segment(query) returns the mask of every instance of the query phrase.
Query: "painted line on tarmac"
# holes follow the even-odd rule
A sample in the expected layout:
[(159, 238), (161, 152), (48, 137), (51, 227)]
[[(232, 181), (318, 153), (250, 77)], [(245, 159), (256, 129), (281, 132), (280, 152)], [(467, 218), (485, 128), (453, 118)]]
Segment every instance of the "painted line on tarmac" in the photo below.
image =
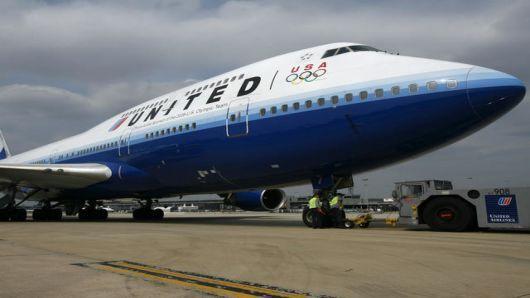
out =
[(286, 297), (311, 297), (312, 295), (308, 293), (276, 287), (259, 284), (233, 280), (195, 273), (180, 271), (148, 265), (123, 260), (121, 261), (113, 261), (89, 263), (77, 263), (72, 265), (87, 267), (128, 276), (138, 277), (147, 280), (177, 285), (207, 293), (224, 297), (276, 297), (281, 298)]

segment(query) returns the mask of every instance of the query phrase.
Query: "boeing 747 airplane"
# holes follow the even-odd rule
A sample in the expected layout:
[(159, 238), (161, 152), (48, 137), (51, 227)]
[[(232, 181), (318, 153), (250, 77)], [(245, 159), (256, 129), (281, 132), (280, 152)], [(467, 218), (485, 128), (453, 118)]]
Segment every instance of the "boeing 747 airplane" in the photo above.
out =
[(276, 210), (284, 201), (284, 193), (278, 187), (312, 182), (314, 188), (327, 190), (341, 187), (354, 174), (384, 166), (428, 152), (459, 140), (492, 122), (518, 104), (525, 96), (525, 88), (520, 80), (502, 72), (473, 65), (390, 54), (365, 45), (350, 43), (333, 43), (293, 52), (254, 63), (150, 100), (127, 110), (80, 134), (18, 155), (11, 155), (3, 137), (0, 138), (0, 187), (3, 193), (0, 200), (0, 219), (5, 220), (26, 220), (26, 211), (17, 207), (23, 200), (40, 200), (44, 207), (33, 212), (34, 220), (61, 219), (61, 209), (55, 208), (62, 204), (67, 214), (78, 214), (81, 219), (103, 219), (108, 217), (103, 209), (95, 207), (96, 200), (122, 198), (137, 198), (146, 202), (132, 214), (137, 219), (163, 218), (162, 212), (151, 209), (151, 199), (172, 196), (205, 193), (219, 194), (234, 205), (246, 210)]

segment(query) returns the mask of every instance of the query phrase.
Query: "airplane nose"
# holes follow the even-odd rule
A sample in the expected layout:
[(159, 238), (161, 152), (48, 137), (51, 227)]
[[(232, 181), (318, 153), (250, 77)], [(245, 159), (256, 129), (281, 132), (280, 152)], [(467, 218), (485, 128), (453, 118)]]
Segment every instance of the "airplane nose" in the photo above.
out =
[(505, 73), (481, 67), (472, 67), (468, 73), (467, 78), (467, 92), (469, 103), (480, 118), (498, 118), (510, 110), (523, 100), (525, 95), (526, 89), (522, 82), (515, 77)]

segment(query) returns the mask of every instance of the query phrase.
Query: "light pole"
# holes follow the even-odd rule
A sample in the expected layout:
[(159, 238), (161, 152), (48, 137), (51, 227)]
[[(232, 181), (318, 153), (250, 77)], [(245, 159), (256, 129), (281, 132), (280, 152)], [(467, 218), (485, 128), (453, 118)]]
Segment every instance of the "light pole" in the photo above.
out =
[(365, 197), (366, 199), (367, 195), (367, 191), (368, 181), (370, 179), (366, 178), (365, 178), (361, 180), (365, 183), (363, 183), (364, 192), (364, 196), (361, 196), (360, 201), (361, 208), (362, 208), (362, 204)]

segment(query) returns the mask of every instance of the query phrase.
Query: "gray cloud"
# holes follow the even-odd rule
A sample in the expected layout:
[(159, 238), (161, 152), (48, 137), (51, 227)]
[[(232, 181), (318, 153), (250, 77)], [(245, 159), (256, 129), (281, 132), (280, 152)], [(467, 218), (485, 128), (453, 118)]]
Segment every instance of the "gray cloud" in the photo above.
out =
[[(84, 130), (111, 115), (147, 99), (188, 84), (190, 79), (203, 79), (246, 64), (282, 53), (324, 43), (340, 41), (360, 42), (408, 55), (465, 62), (501, 70), (513, 74), (526, 81), (530, 81), (530, 67), (526, 54), (530, 47), (529, 22), (530, 3), (526, 1), (443, 1), (325, 1), (170, 1), (20, 1), (4, 0), (0, 4), (0, 123), (14, 151), (19, 152)], [(431, 176), (456, 179), (461, 184), (469, 183), (469, 176), (475, 184), (504, 183), (530, 184), (524, 173), (530, 165), (528, 156), (530, 129), (530, 104), (526, 100), (512, 112), (484, 130), (451, 146), (411, 161), (361, 175), (357, 179), (368, 177), (368, 193), (375, 195), (388, 194), (393, 180)]]

